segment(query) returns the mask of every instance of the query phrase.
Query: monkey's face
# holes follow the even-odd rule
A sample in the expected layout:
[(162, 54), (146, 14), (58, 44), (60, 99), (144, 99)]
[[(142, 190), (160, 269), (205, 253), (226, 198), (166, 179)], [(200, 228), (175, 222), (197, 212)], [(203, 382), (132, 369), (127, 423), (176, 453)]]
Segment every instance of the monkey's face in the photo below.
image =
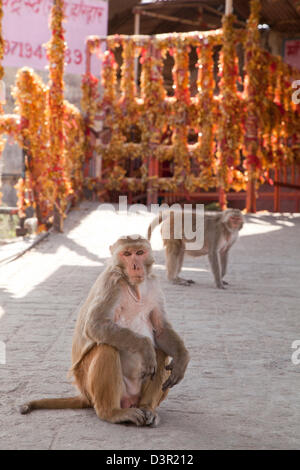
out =
[(144, 281), (147, 274), (146, 267), (147, 261), (149, 257), (149, 252), (146, 247), (136, 246), (127, 246), (119, 252), (118, 256), (124, 271), (129, 280), (132, 285), (137, 285)]
[(243, 220), (240, 214), (236, 214), (238, 215), (231, 215), (228, 221), (228, 223), (231, 229), (236, 230), (240, 230), (243, 226)]

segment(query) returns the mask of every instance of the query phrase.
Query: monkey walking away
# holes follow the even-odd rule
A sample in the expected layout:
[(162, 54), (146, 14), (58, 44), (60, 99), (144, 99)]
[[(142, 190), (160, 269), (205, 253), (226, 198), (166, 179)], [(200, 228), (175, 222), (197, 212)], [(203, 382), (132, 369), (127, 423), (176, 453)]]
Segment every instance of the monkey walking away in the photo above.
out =
[(109, 248), (112, 255), (104, 272), (97, 279), (79, 313), (73, 339), (71, 373), (80, 392), (79, 396), (68, 398), (43, 399), (29, 402), (20, 408), (22, 415), (36, 409), (94, 408), (99, 418), (114, 423), (131, 422), (138, 426), (157, 425), (159, 420), (155, 409), (166, 397), (169, 389), (182, 380), (189, 361), (189, 355), (182, 340), (172, 327), (166, 317), (163, 294), (155, 277), (151, 272), (153, 261), (151, 244), (138, 234), (121, 238)]
[[(204, 218), (204, 236), (203, 245), (200, 249), (186, 250), (186, 244), (187, 240), (184, 235), (186, 233), (184, 229), (185, 219), (183, 215), (183, 211), (168, 211), (160, 213), (152, 222), (149, 226), (148, 231), (148, 240), (150, 240), (153, 229), (158, 225), (162, 223), (161, 230), (166, 256), (166, 266), (168, 279), (175, 284), (189, 285), (195, 282), (192, 280), (186, 280), (178, 276), (183, 264), (184, 254), (186, 253), (191, 256), (196, 257), (204, 255), (208, 255), (211, 268), (215, 281), (217, 287), (223, 290), (228, 283), (223, 279), (227, 271), (228, 255), (230, 249), (237, 239), (244, 222), (242, 212), (238, 209), (228, 209), (222, 212), (211, 213), (205, 213)], [(197, 227), (196, 220), (196, 212), (192, 211), (188, 219), (192, 225), (191, 229), (195, 232), (195, 230), (203, 230), (203, 226)], [(175, 230), (180, 224), (182, 228), (182, 236), (179, 240), (174, 234)]]

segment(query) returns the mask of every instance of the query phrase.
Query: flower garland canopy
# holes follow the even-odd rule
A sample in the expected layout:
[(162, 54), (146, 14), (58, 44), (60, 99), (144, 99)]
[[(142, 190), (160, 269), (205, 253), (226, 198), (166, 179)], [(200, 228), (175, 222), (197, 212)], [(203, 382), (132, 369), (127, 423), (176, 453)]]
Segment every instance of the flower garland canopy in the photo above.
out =
[[(258, 30), (260, 6), (259, 0), (251, 0), (251, 13), (246, 30), (234, 29), (234, 15), (226, 15), (223, 20), (223, 28), (217, 31), (164, 34), (153, 36), (109, 36), (102, 66), (103, 97), (95, 100), (97, 84), (95, 78), (90, 75), (83, 77), (83, 97), (82, 106), (88, 117), (92, 128), (95, 115), (103, 117), (103, 127), (110, 130), (110, 138), (104, 142), (90, 147), (88, 157), (92, 157), (94, 151), (102, 156), (104, 169), (102, 183), (94, 181), (99, 190), (135, 191), (159, 189), (163, 191), (194, 192), (198, 189), (223, 188), (225, 192), (231, 189), (236, 191), (245, 190), (249, 180), (262, 184), (268, 176), (268, 169), (283, 163), (287, 165), (300, 160), (296, 135), (299, 128), (299, 107), (291, 103), (292, 82), (300, 73), (287, 65), (278, 57), (274, 57), (259, 47), (259, 34)], [(164, 60), (168, 52), (174, 58), (173, 79), (174, 97), (167, 97), (163, 78)], [(198, 58), (197, 95), (192, 97), (190, 91), (190, 49), (195, 47)], [(245, 51), (245, 69), (244, 80), (240, 74), (236, 49), (238, 44), (242, 44)], [(139, 97), (136, 89), (134, 71), (134, 61), (140, 56), (141, 74)], [(172, 177), (160, 178), (158, 167), (165, 161), (171, 162)], [(120, 93), (117, 92), (118, 76), (119, 71), (116, 58), (118, 48), (122, 48), (123, 63), (121, 67)], [(127, 161), (142, 161), (134, 177), (128, 177)], [(94, 35), (87, 43), (91, 54), (98, 49), (102, 40)], [(216, 84), (214, 69), (216, 49), (221, 49), (219, 61), (219, 79)], [(128, 137), (131, 126), (138, 128), (139, 140), (134, 142)], [(191, 131), (198, 136), (197, 143), (190, 144), (189, 139)], [(171, 135), (169, 143), (165, 143), (166, 134)], [(243, 165), (241, 155), (245, 157)]]
[[(234, 18), (231, 14), (224, 18), (222, 29), (215, 31), (167, 34), (152, 36), (111, 36), (106, 39), (107, 49), (103, 58), (101, 99), (98, 90), (98, 79), (89, 73), (82, 78), (82, 108), (85, 114), (84, 121), (77, 109), (65, 101), (63, 76), (65, 47), (63, 23), (64, 19), (64, 0), (55, 0), (51, 13), (52, 37), (46, 48), (49, 60), (49, 85), (45, 86), (41, 80), (31, 69), (26, 68), (19, 70), (13, 95), (16, 101), (15, 115), (5, 115), (0, 102), (0, 134), (11, 134), (26, 151), (26, 175), (18, 184), (20, 215), (30, 205), (35, 206), (40, 226), (47, 224), (55, 211), (62, 217), (70, 197), (78, 199), (83, 187), (82, 167), (84, 152), (87, 165), (95, 152), (101, 154), (103, 161), (103, 179), (84, 182), (91, 190), (96, 186), (100, 194), (108, 190), (127, 191), (147, 191), (150, 200), (157, 191), (176, 191), (186, 195), (199, 189), (221, 188), (225, 191), (245, 189), (249, 181), (253, 187), (267, 178), (269, 169), (300, 162), (299, 136), (300, 131), (299, 106), (292, 102), (292, 81), (299, 79), (299, 72), (287, 65), (278, 57), (274, 57), (259, 47), (258, 27), (260, 0), (251, 0), (251, 13), (246, 31), (233, 29)], [(163, 76), (164, 61), (168, 53), (174, 58), (173, 77), (174, 97), (167, 96)], [(192, 97), (190, 89), (190, 52), (192, 48), (197, 53), (197, 93)], [(245, 78), (241, 85), (236, 49), (240, 42), (245, 48)], [(90, 55), (99, 49), (101, 39), (94, 36), (86, 43)], [(135, 62), (138, 57), (141, 65), (140, 96), (137, 91), (135, 81)], [(94, 129), (99, 118), (102, 122), (106, 140), (96, 140)], [(0, 84), (3, 77), (3, 41), (0, 21)], [(168, 161), (171, 177), (160, 177), (158, 168)], [(123, 64), (120, 71), (116, 58), (118, 47), (122, 49)], [(219, 77), (215, 73), (215, 55), (220, 48)], [(245, 156), (244, 169), (241, 164), (241, 154)], [(120, 89), (118, 91), (118, 76), (121, 72)], [(5, 141), (0, 139), (0, 153)], [(128, 160), (133, 171), (128, 173)], [(191, 144), (190, 135), (197, 136)], [(3, 14), (0, 0), (0, 20)]]

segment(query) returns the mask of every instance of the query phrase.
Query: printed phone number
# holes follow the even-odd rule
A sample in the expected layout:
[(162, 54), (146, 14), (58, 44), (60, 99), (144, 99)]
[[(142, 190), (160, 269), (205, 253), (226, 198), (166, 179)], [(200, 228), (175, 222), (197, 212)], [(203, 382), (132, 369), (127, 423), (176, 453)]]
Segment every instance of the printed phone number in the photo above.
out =
[[(36, 58), (40, 60), (47, 58), (46, 55), (46, 50), (41, 46), (43, 45), (33, 46), (29, 42), (24, 43), (19, 41), (12, 41), (4, 40), (4, 55), (13, 55), (28, 59), (32, 58)], [(76, 65), (80, 65), (83, 61), (83, 57), (82, 52), (78, 49), (70, 50), (72, 49), (67, 48), (65, 52), (65, 61), (67, 65), (72, 63)]]

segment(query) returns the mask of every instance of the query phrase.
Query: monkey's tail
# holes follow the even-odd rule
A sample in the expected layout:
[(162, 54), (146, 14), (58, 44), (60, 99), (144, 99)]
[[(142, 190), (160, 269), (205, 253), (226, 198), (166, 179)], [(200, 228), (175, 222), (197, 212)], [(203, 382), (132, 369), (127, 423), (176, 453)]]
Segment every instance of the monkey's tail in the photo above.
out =
[(147, 235), (147, 239), (150, 240), (151, 238), (152, 232), (155, 228), (157, 226), (162, 223), (163, 217), (163, 213), (161, 212), (153, 219), (148, 228)]
[(22, 405), (20, 408), (20, 414), (27, 414), (34, 410), (39, 409), (77, 409), (88, 408), (92, 407), (89, 401), (85, 398), (81, 396), (75, 396), (77, 397), (61, 398), (49, 398), (37, 400), (32, 401)]

